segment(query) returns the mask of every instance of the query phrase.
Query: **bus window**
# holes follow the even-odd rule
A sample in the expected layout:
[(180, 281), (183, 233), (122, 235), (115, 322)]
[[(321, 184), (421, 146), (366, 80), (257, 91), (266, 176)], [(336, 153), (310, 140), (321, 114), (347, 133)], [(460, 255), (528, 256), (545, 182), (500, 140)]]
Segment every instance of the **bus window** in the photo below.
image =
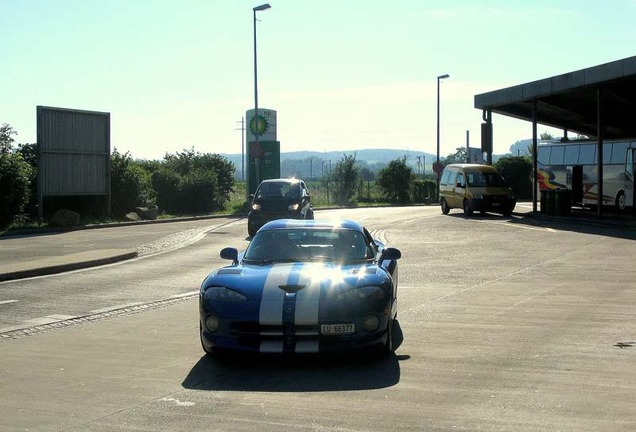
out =
[(613, 143), (606, 143), (603, 148), (603, 164), (606, 165), (610, 163), (612, 152)]
[(596, 163), (596, 157), (595, 159), (596, 151), (596, 144), (592, 143), (588, 144), (581, 144), (580, 148), (579, 159), (579, 163), (582, 165), (591, 165)]
[(630, 142), (618, 142), (613, 144), (613, 147), (610, 162), (612, 164), (625, 164), (626, 151), (629, 146)]
[(551, 153), (550, 160), (550, 165), (563, 165), (564, 163), (564, 159), (565, 147), (563, 146), (554, 146)]
[(564, 165), (579, 165), (579, 153), (580, 145), (574, 144), (565, 146), (565, 152)]

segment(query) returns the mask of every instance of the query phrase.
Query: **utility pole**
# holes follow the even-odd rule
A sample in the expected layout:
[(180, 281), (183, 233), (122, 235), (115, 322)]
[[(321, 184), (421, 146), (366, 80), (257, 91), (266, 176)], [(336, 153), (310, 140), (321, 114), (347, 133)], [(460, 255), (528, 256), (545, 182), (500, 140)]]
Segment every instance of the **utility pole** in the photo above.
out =
[(240, 121), (236, 122), (241, 124), (241, 128), (237, 128), (234, 130), (241, 130), (241, 170), (242, 168), (241, 174), (241, 178), (244, 182), (245, 178), (244, 167), (245, 158), (244, 151), (245, 127), (245, 120), (243, 116)]

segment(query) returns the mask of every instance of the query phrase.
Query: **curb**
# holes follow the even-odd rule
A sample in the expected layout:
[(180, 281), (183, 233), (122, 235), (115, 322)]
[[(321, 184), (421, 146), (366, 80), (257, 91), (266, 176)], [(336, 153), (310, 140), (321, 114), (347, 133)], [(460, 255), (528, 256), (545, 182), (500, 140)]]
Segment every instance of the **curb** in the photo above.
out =
[(138, 257), (138, 251), (104, 250), (99, 250), (97, 251), (92, 251), (35, 261), (19, 263), (15, 265), (15, 268), (0, 273), (0, 282), (54, 274), (114, 263)]

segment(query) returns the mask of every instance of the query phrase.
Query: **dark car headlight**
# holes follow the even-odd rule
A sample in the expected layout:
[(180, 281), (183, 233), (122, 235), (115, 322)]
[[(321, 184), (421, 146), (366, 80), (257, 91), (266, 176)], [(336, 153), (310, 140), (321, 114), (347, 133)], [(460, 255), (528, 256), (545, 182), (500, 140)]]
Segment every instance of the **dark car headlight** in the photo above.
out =
[(385, 299), (386, 295), (384, 290), (377, 286), (364, 286), (351, 289), (338, 294), (338, 298), (342, 300), (381, 300)]
[(295, 203), (293, 204), (288, 206), (288, 211), (297, 211), (300, 207), (301, 206), (297, 203)]
[(257, 203), (253, 203), (251, 207), (252, 210), (255, 211), (260, 211), (261, 209), (261, 205)]
[(246, 296), (236, 291), (223, 287), (210, 287), (205, 290), (203, 294), (203, 298), (208, 302), (212, 303), (225, 302), (235, 303), (240, 302), (247, 300)]

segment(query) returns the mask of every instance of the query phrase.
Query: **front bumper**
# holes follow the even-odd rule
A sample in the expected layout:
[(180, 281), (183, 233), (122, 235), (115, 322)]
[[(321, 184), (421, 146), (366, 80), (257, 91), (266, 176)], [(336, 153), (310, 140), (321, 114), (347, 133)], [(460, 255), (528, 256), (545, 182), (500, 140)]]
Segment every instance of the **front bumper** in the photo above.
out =
[[(201, 342), (206, 351), (222, 350), (220, 351), (247, 352), (269, 354), (311, 354), (361, 350), (382, 347), (387, 343), (388, 333), (387, 319), (385, 317), (378, 331), (369, 333), (359, 330), (352, 334), (344, 335), (320, 335), (320, 325), (299, 327), (282, 325), (270, 327), (266, 329), (261, 326), (251, 324), (247, 325), (237, 323), (225, 324), (216, 332), (212, 333), (206, 330), (204, 321), (202, 323)], [(361, 323), (356, 323), (356, 328), (361, 328)]]
[(474, 198), (468, 200), (468, 204), (471, 210), (476, 211), (489, 211), (503, 213), (511, 213), (516, 204), (516, 200), (507, 196), (485, 196), (482, 198)]

